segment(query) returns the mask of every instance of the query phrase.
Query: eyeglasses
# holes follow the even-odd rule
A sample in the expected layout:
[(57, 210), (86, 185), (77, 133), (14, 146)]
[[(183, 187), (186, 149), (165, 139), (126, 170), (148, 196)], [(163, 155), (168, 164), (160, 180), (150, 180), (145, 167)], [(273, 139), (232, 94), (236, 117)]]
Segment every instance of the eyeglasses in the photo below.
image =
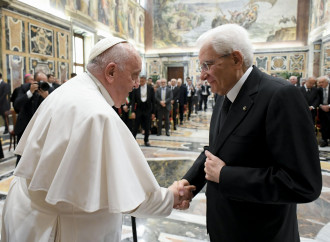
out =
[[(199, 70), (200, 72), (205, 71), (203, 72), (209, 71), (211, 66), (215, 64), (215, 61), (206, 61), (204, 62), (199, 66)], [(230, 53), (231, 54), (226, 54), (221, 56), (216, 59), (218, 59), (229, 56), (230, 55), (232, 54)]]

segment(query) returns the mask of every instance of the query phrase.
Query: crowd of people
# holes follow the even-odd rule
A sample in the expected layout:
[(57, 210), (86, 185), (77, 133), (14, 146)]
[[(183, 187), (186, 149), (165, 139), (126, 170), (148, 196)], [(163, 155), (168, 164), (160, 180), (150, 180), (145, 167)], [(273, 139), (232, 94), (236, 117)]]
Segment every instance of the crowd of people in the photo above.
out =
[(132, 132), (135, 138), (140, 131), (144, 136), (144, 143), (146, 146), (150, 146), (149, 140), (148, 138), (150, 134), (162, 135), (162, 128), (164, 127), (165, 131), (165, 135), (170, 136), (170, 125), (173, 125), (173, 130), (176, 130), (177, 125), (182, 125), (184, 121), (184, 116), (188, 120), (190, 120), (191, 113), (198, 113), (198, 111), (207, 110), (208, 101), (211, 94), (210, 86), (207, 81), (198, 81), (196, 85), (193, 85), (192, 80), (187, 76), (185, 84), (181, 78), (177, 79), (173, 78), (168, 82), (164, 77), (154, 82), (153, 82), (152, 78), (146, 78), (146, 76), (140, 76), (140, 86), (133, 90), (126, 99), (126, 102), (119, 108), (114, 108)]

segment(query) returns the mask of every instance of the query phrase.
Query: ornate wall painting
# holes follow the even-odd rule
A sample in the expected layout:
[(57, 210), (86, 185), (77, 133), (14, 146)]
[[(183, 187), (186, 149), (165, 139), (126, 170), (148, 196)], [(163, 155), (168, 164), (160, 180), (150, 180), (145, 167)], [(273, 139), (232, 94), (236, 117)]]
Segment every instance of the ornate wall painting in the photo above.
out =
[(61, 82), (62, 83), (67, 80), (68, 80), (69, 76), (69, 64), (65, 62), (58, 62), (58, 71), (57, 75)]
[(255, 63), (258, 68), (263, 71), (267, 71), (268, 66), (267, 65), (268, 61), (268, 57), (266, 56), (257, 56), (256, 59), (256, 63)]
[(300, 71), (304, 70), (304, 64), (305, 58), (304, 60), (304, 55), (300, 54), (296, 54), (291, 56), (290, 57), (289, 63), (290, 67), (290, 70), (293, 71)]
[[(153, 35), (153, 44), (154, 48), (189, 46), (195, 46), (195, 42), (202, 33), (214, 27), (227, 23), (236, 23), (246, 28), (249, 32), (253, 42), (281, 41), (296, 40), (297, 0), (218, 0), (199, 1), (195, 0), (154, 0), (154, 9), (153, 16), (154, 20)], [(285, 13), (282, 9), (286, 9)]]
[(41, 71), (46, 74), (53, 73), (55, 69), (54, 62), (53, 60), (45, 60), (37, 58), (30, 58), (29, 60), (30, 64), (30, 68), (29, 73), (35, 73), (39, 71)]
[(122, 37), (126, 37), (127, 35), (127, 27), (128, 29), (127, 20), (127, 0), (115, 0), (116, 5), (115, 6), (115, 29), (118, 34)]
[(143, 13), (140, 13), (138, 19), (138, 41), (139, 43), (143, 43), (144, 45), (144, 36), (145, 30), (144, 26), (145, 22), (145, 18)]
[(150, 61), (149, 64), (149, 69), (148, 74), (151, 75), (159, 75), (161, 72), (161, 66), (162, 66), (160, 62), (157, 60), (152, 60), (154, 61)]
[(30, 53), (43, 55), (50, 56), (54, 56), (53, 49), (53, 30), (48, 29), (43, 27), (40, 27), (36, 25), (30, 23), (29, 25), (30, 45), (29, 44), (30, 49)]
[(324, 72), (323, 73), (324, 75), (329, 74), (330, 74), (330, 42), (329, 42), (325, 44), (324, 51), (323, 68)]
[(287, 69), (287, 56), (272, 56), (271, 59), (271, 71), (286, 71)]
[(135, 38), (136, 22), (136, 13), (135, 9), (136, 9), (134, 5), (129, 5), (128, 8), (128, 22), (127, 20), (128, 26), (128, 34), (129, 38), (134, 40)]
[(310, 22), (310, 31), (312, 31), (317, 28), (329, 22), (330, 20), (330, 0), (312, 0), (311, 3), (312, 9), (311, 7)]
[(23, 82), (23, 78), (26, 73), (27, 73), (25, 68), (26, 64), (26, 58), (21, 56), (15, 55), (6, 55), (7, 71), (7, 80), (11, 87), (11, 90), (13, 90), (17, 87), (21, 85)]
[(57, 57), (63, 59), (69, 59), (69, 35), (65, 33), (57, 32)]
[(25, 25), (24, 21), (9, 16), (5, 16), (5, 26), (6, 46), (6, 50), (21, 52), (25, 52), (25, 40), (24, 35), (25, 37), (24, 25)]

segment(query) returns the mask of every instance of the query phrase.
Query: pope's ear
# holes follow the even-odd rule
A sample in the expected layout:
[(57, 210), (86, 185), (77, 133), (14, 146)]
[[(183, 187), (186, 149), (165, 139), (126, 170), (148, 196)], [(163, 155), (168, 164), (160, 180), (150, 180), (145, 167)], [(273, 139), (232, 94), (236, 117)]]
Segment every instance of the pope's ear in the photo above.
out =
[(113, 81), (114, 77), (114, 73), (116, 68), (116, 64), (114, 62), (110, 62), (106, 67), (104, 71), (105, 77), (105, 78), (107, 81), (107, 82), (111, 83)]

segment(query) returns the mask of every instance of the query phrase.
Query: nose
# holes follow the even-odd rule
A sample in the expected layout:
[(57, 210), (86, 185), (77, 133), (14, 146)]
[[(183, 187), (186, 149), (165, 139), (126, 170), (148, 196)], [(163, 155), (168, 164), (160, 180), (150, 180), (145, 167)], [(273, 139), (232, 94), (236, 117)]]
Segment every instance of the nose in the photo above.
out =
[(139, 78), (135, 78), (137, 79), (133, 80), (133, 86), (134, 88), (138, 88), (140, 84), (140, 79)]
[(207, 79), (208, 74), (207, 73), (202, 71), (201, 74), (200, 78), (202, 79), (200, 80), (204, 80), (203, 81)]

